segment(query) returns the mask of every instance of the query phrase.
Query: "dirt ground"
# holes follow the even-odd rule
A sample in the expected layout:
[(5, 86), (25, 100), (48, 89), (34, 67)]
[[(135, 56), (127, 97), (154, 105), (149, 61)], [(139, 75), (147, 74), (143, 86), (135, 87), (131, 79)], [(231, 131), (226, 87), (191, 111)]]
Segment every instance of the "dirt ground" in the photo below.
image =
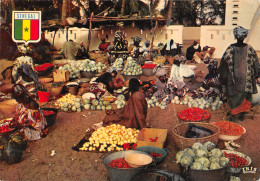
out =
[[(84, 181), (82, 180), (94, 181), (101, 180), (108, 181), (108, 174), (102, 160), (108, 153), (77, 152), (71, 149), (84, 137), (86, 129), (91, 128), (91, 124), (101, 122), (105, 115), (105, 111), (91, 111), (83, 110), (82, 112), (72, 113), (59, 112), (55, 124), (49, 128), (48, 136), (36, 142), (29, 142), (27, 148), (23, 153), (22, 159), (20, 163), (9, 165), (5, 162), (0, 162), (0, 180), (7, 181), (29, 181), (63, 180), (61, 181), (71, 180)], [(168, 130), (167, 143), (166, 148), (170, 151), (163, 162), (154, 168), (166, 170), (175, 173), (180, 173), (179, 168), (176, 163), (175, 155), (178, 150), (173, 139), (172, 129), (179, 122), (175, 114), (180, 110), (188, 106), (169, 104), (167, 109), (163, 110), (158, 107), (152, 108), (148, 110), (147, 122), (149, 122), (153, 128), (163, 128)], [(255, 114), (253, 120), (248, 117), (243, 121), (238, 123), (246, 128), (247, 132), (237, 141), (242, 147), (236, 150), (249, 156), (252, 160), (251, 166), (258, 169), (256, 174), (250, 173), (240, 175), (241, 181), (251, 181), (260, 179), (260, 134), (259, 130), (260, 120), (260, 106), (254, 106)], [(209, 110), (212, 114), (210, 122), (218, 121), (224, 119), (224, 109), (217, 111), (213, 111)], [(204, 77), (207, 72), (205, 65), (199, 65), (196, 71), (200, 71), (204, 72)], [(193, 87), (199, 86), (203, 78), (197, 78)], [(219, 140), (218, 147), (223, 148), (223, 142)], [(150, 79), (155, 77), (141, 77), (141, 80)], [(53, 156), (50, 155), (53, 150), (57, 153)], [(13, 115), (0, 115), (3, 117), (10, 117)]]

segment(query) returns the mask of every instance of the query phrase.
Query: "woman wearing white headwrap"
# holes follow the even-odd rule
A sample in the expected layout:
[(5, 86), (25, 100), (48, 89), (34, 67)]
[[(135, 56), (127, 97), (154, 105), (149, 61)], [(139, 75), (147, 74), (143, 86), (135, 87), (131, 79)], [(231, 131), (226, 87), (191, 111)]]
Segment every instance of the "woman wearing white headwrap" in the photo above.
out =
[(236, 39), (237, 39), (237, 43), (231, 44), (226, 50), (222, 57), (218, 71), (220, 75), (220, 80), (222, 84), (226, 86), (226, 91), (228, 98), (228, 102), (231, 109), (231, 116), (230, 121), (235, 121), (237, 117), (241, 122), (244, 118), (244, 112), (250, 111), (252, 94), (257, 93), (256, 84), (256, 79), (259, 77), (260, 69), (257, 55), (253, 47), (243, 42), (247, 35), (249, 31), (244, 28), (240, 26), (235, 28), (233, 32)]
[(156, 80), (155, 84), (157, 91), (152, 95), (159, 99), (166, 101), (168, 103), (176, 96), (182, 97), (183, 96), (188, 92), (188, 88), (186, 87), (184, 82), (172, 79), (168, 79), (166, 70), (163, 67), (159, 66), (154, 69), (155, 75), (156, 75), (158, 79)]

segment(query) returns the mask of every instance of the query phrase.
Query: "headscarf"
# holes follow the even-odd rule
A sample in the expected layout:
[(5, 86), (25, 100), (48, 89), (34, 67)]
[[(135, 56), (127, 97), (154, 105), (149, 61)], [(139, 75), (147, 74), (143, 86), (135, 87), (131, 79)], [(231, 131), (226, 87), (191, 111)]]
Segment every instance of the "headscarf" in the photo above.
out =
[(180, 63), (185, 63), (186, 59), (187, 60), (185, 56), (177, 55), (175, 57), (174, 55), (174, 60), (179, 62)]
[(237, 26), (239, 27), (234, 28), (233, 33), (236, 39), (246, 38), (248, 33), (248, 32), (249, 31), (241, 26)]
[(20, 75), (21, 77), (22, 73), (26, 74), (29, 77), (37, 84), (38, 84), (38, 76), (36, 72), (31, 68), (31, 66), (25, 63), (21, 65), (17, 68), (17, 72), (15, 76), (14, 81), (17, 81)]
[(139, 90), (141, 86), (141, 85), (138, 79), (134, 78), (131, 78), (129, 82), (129, 91), (133, 93)]
[(153, 71), (157, 77), (163, 76), (167, 74), (166, 69), (160, 66), (156, 66), (158, 67), (155, 67)]
[[(172, 38), (167, 44), (166, 46), (166, 50), (177, 49), (177, 46), (174, 42)], [(171, 45), (171, 43), (172, 43), (172, 44)]]
[(143, 40), (142, 39), (140, 36), (134, 36), (136, 37), (131, 37), (131, 38), (134, 42), (139, 43)]

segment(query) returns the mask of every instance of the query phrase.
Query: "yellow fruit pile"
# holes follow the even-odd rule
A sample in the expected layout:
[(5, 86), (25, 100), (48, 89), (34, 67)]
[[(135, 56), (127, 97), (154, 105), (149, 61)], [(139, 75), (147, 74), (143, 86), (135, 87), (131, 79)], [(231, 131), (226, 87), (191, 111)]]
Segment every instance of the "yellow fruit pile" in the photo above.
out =
[(118, 150), (116, 151), (121, 151), (124, 149), (121, 146), (125, 144), (126, 143), (136, 143), (139, 132), (140, 131), (132, 128), (127, 128), (124, 126), (117, 124), (112, 124), (112, 125), (105, 127), (98, 128), (97, 130), (93, 132), (87, 143), (86, 141), (80, 149), (79, 147), (79, 150), (84, 151), (94, 151), (96, 150), (102, 152), (107, 151), (111, 151)]
[(56, 106), (61, 107), (63, 106), (63, 103), (67, 103), (66, 102), (71, 105), (75, 102), (76, 96), (69, 93), (65, 95), (57, 100), (55, 103)]

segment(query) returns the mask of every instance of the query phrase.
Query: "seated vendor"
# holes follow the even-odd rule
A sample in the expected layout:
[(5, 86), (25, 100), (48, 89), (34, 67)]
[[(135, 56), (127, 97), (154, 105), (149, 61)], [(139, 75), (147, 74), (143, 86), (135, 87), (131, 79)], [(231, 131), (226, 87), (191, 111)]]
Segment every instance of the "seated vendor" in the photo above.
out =
[(160, 66), (159, 66), (154, 69), (155, 74), (158, 79), (156, 80), (155, 84), (157, 91), (152, 95), (158, 99), (165, 101), (168, 103), (172, 100), (175, 96), (182, 97), (188, 92), (188, 88), (187, 88), (185, 83), (182, 81), (175, 79), (172, 78), (168, 79), (166, 69)]
[(78, 55), (82, 54), (81, 53), (81, 48), (82, 48), (80, 44), (73, 41), (74, 40), (71, 40), (64, 42), (61, 50), (59, 53), (61, 54), (63, 53), (66, 59), (73, 60), (74, 60), (78, 59)]
[(215, 47), (213, 47), (205, 46), (201, 52), (195, 52), (194, 57), (193, 55), (193, 60), (197, 63), (201, 63), (208, 58), (211, 58), (215, 50)]
[(25, 63), (23, 64), (22, 64), (18, 67), (17, 68), (15, 76), (14, 75), (14, 80), (16, 84), (20, 84), (24, 86), (29, 93), (30, 96), (34, 98), (38, 97), (36, 95), (37, 91), (36, 88), (39, 82), (38, 80), (38, 76), (37, 74), (32, 68), (29, 64)]
[(124, 108), (118, 109), (114, 111), (107, 111), (107, 114), (103, 120), (103, 126), (107, 126), (111, 124), (120, 124), (125, 126), (129, 128), (143, 129), (147, 126), (146, 122), (147, 110), (147, 102), (145, 98), (145, 95), (139, 90), (140, 88), (140, 83), (138, 79), (132, 78), (129, 82), (129, 87), (130, 97), (127, 102), (127, 104)]
[(15, 116), (12, 120), (10, 124), (10, 127), (17, 128), (20, 133), (28, 140), (32, 141), (34, 140), (38, 140), (45, 136), (46, 136), (47, 132), (46, 125), (47, 127), (47, 123), (43, 113), (38, 104), (34, 99), (30, 97), (28, 91), (22, 85), (16, 84), (15, 84), (12, 90), (12, 95), (13, 97), (18, 103), (16, 110)]
[(195, 53), (196, 52), (201, 52), (201, 47), (195, 40), (191, 46), (187, 48), (186, 52), (186, 56), (187, 60), (192, 60)]
[(120, 89), (124, 86), (124, 82), (122, 78), (118, 77), (117, 78), (118, 73), (116, 69), (112, 67), (111, 67), (106, 71), (110, 73), (111, 73), (112, 77), (112, 88), (115, 89)]
[(106, 53), (109, 45), (110, 45), (110, 42), (106, 42), (106, 40), (107, 39), (103, 38), (101, 39), (101, 43), (100, 43), (98, 48), (100, 48), (98, 49)]

